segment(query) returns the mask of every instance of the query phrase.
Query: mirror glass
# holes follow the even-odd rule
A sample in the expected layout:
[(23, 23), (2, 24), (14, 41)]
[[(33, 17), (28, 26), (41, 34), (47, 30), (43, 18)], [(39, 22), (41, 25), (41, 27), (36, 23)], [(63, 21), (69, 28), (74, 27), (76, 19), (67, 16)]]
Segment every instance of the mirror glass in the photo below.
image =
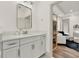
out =
[(17, 21), (17, 28), (21, 31), (25, 30), (33, 28), (32, 27), (32, 12), (31, 8), (28, 7), (21, 4), (17, 4), (17, 16), (18, 14)]

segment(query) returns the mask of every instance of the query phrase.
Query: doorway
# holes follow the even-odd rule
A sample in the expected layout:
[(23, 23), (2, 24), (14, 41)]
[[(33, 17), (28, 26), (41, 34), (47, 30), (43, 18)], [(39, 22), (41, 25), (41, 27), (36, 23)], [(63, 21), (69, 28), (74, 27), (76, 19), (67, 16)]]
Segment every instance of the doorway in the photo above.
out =
[(57, 18), (58, 18), (56, 14), (53, 14), (52, 17), (53, 22), (52, 20), (53, 26), (53, 52), (57, 47)]

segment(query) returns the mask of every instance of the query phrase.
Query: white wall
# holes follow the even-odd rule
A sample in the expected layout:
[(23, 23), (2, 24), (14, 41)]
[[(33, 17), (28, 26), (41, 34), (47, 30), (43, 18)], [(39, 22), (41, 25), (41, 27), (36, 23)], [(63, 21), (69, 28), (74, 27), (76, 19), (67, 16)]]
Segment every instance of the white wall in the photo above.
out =
[(69, 19), (63, 19), (62, 22), (62, 29), (65, 33), (69, 33), (69, 27), (70, 29), (69, 25), (70, 21), (69, 23)]
[(16, 2), (14, 1), (10, 2), (12, 1), (3, 1), (1, 2), (0, 0), (0, 30), (7, 31), (16, 31), (17, 27), (16, 29)]
[(37, 2), (33, 4), (32, 7), (32, 27), (31, 31), (38, 31), (39, 29), (38, 24), (38, 20), (37, 15), (38, 17), (37, 13), (38, 15), (38, 2)]
[(74, 31), (73, 27), (75, 24), (79, 24), (79, 15), (73, 15), (69, 17), (70, 21), (70, 36), (73, 37), (73, 29)]

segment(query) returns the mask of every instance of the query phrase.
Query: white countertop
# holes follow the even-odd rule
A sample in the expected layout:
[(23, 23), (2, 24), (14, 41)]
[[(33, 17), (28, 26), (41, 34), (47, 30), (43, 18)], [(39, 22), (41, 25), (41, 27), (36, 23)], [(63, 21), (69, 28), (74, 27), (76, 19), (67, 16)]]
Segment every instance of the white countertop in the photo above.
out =
[(3, 35), (2, 40), (0, 41), (12, 40), (18, 39), (21, 38), (33, 36), (45, 34), (46, 33), (40, 32), (36, 32), (38, 33), (35, 33), (23, 34), (11, 35)]

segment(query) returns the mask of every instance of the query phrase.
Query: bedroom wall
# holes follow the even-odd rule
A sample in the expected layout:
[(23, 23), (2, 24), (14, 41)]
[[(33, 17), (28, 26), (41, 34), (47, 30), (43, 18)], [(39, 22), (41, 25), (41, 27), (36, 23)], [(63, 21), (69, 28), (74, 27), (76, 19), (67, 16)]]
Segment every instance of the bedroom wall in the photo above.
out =
[(73, 15), (69, 17), (70, 21), (70, 36), (73, 37), (73, 31), (74, 31), (73, 27), (75, 24), (79, 24), (79, 14), (75, 14), (75, 16), (73, 13)]

